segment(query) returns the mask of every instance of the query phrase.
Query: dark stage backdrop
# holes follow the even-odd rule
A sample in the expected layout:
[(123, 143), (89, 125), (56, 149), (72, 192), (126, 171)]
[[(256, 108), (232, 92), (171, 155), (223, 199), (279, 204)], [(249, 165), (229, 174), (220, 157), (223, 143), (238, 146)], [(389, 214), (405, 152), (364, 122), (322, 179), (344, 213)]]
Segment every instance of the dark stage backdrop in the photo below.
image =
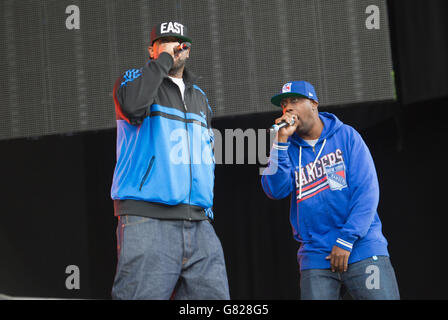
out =
[(0, 81), (0, 113), (0, 139), (115, 128), (114, 106), (111, 94), (114, 81), (122, 73), (131, 68), (140, 68), (148, 59), (147, 49), (151, 27), (160, 20), (177, 19), (187, 26), (193, 40), (192, 53), (189, 64), (195, 73), (204, 77), (197, 84), (207, 92), (216, 117), (274, 110), (268, 99), (280, 90), (284, 83), (294, 80), (307, 80), (315, 85), (321, 104), (331, 106), (370, 101), (392, 100), (394, 96), (394, 83), (390, 44), (387, 7), (385, 0), (340, 0), (336, 1), (314, 0), (291, 1), (287, 0), (232, 0), (228, 1), (208, 0), (183, 1), (179, 0), (137, 0), (133, 1), (117, 0), (98, 1), (82, 0), (20, 0), (5, 0), (0, 2), (0, 43), (0, 69), (4, 71)]
[[(68, 137), (50, 136), (36, 140), (28, 139), (0, 142), (2, 177), (1, 190), (2, 200), (0, 232), (0, 293), (21, 297), (94, 298), (109, 299), (116, 263), (115, 220), (109, 195), (114, 161), (115, 131), (111, 129)], [(421, 117), (421, 110), (431, 114), (437, 114), (437, 110), (448, 107), (448, 99), (408, 106), (401, 122), (404, 134), (401, 138), (396, 121), (391, 117), (365, 129), (358, 125), (351, 108), (340, 109), (335, 112), (342, 120), (360, 130), (373, 155), (379, 178), (381, 192), (379, 212), (403, 299), (448, 299), (445, 271), (445, 229), (448, 222), (444, 201), (444, 186), (437, 181), (446, 181), (447, 175), (439, 163), (443, 163), (444, 157), (437, 153), (448, 137), (442, 117)], [(297, 244), (293, 239), (288, 219), (289, 199), (277, 201), (269, 200), (261, 190), (257, 165), (218, 165), (216, 169), (215, 202), (215, 229), (221, 240), (224, 249), (232, 299), (297, 299), (299, 295), (299, 274), (296, 259)], [(232, 117), (215, 121), (215, 128), (264, 128), (270, 124), (275, 114)], [(68, 275), (65, 271), (70, 264), (80, 268), (80, 289), (68, 290), (64, 284)], [(393, 104), (370, 108), (394, 108)]]
[(400, 0), (390, 0), (388, 4), (390, 19), (392, 27), (391, 38), (394, 50), (394, 65), (398, 80), (397, 90), (403, 104), (407, 104), (441, 98), (448, 96), (448, 40), (448, 20), (446, 16), (448, 9), (448, 1), (442, 0), (416, 1)]

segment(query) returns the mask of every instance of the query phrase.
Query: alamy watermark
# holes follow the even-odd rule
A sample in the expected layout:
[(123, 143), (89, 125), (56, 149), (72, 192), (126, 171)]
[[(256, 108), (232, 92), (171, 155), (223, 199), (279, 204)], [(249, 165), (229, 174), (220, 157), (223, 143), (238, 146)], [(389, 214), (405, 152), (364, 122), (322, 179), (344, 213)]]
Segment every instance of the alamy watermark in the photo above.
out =
[(365, 13), (370, 15), (365, 19), (365, 24), (366, 28), (370, 30), (374, 29), (379, 30), (380, 28), (380, 11), (378, 6), (374, 5), (370, 5), (366, 7)]
[(368, 265), (366, 269), (365, 273), (370, 275), (366, 278), (365, 284), (367, 289), (380, 289), (380, 270), (378, 266), (374, 265)]
[(80, 10), (78, 6), (76, 5), (70, 5), (66, 7), (65, 13), (70, 15), (66, 18), (65, 25), (68, 30), (79, 29), (80, 29)]
[[(200, 125), (194, 125), (192, 130), (183, 129), (178, 129), (172, 130), (168, 138), (171, 145), (169, 152), (169, 157), (171, 164), (175, 165), (182, 164), (223, 164), (228, 165), (253, 164), (263, 166), (260, 169), (260, 174), (264, 171), (264, 167), (268, 165), (270, 153), (278, 151), (272, 148), (276, 135), (265, 129), (258, 129), (250, 128), (243, 131), (241, 128), (231, 129), (226, 129), (222, 132), (216, 129), (203, 130)], [(271, 166), (268, 174), (274, 174), (277, 170)]]
[(74, 265), (70, 265), (66, 267), (65, 272), (65, 273), (70, 275), (66, 278), (65, 283), (66, 289), (71, 290), (76, 290), (80, 289), (80, 270), (78, 266)]

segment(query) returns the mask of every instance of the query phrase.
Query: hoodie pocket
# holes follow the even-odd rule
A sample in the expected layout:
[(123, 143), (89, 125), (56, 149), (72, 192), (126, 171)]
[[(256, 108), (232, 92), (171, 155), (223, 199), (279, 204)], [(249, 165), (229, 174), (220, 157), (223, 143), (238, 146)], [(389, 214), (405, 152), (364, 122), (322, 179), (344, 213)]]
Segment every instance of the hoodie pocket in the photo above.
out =
[(142, 188), (142, 187), (147, 179), (152, 168), (155, 158), (155, 156), (152, 156), (149, 163), (148, 167), (143, 177), (142, 178), (139, 189), (140, 192)]

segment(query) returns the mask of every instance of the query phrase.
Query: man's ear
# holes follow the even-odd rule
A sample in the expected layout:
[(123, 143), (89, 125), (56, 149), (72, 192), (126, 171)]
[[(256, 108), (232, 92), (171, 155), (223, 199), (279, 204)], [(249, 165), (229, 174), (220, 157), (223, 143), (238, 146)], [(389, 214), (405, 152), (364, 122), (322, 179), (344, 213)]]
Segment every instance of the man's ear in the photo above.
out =
[(150, 59), (154, 59), (154, 51), (153, 46), (149, 46), (148, 49), (148, 51)]

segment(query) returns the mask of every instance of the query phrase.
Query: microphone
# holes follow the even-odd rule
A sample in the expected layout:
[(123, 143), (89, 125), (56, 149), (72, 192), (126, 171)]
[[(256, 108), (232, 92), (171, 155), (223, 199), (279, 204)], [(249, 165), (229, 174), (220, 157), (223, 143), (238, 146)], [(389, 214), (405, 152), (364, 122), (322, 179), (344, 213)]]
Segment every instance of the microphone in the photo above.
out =
[(191, 47), (191, 43), (189, 42), (184, 42), (182, 43), (175, 48), (174, 49), (174, 54), (176, 54), (184, 50), (186, 50)]
[[(281, 128), (289, 126), (290, 124), (284, 120), (283, 120), (277, 124), (272, 125), (269, 130), (272, 132), (276, 132), (280, 130)], [(294, 122), (294, 117), (291, 121), (291, 125), (293, 125), (295, 121)]]

